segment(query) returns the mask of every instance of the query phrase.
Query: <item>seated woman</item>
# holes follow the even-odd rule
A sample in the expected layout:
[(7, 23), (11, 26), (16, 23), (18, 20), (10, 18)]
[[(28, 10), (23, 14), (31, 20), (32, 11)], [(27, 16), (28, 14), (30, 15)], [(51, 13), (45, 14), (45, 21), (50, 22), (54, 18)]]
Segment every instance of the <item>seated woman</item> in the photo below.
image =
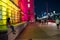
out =
[(10, 18), (7, 18), (7, 27), (10, 27), (12, 30), (13, 34), (15, 34), (14, 26), (11, 25)]

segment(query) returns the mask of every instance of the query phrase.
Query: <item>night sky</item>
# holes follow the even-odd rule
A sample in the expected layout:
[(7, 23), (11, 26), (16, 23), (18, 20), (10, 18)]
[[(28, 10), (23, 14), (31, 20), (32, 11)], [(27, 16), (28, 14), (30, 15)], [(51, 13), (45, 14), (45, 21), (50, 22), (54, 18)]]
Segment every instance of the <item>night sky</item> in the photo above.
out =
[(47, 3), (48, 5), (48, 12), (55, 11), (58, 13), (60, 12), (60, 0), (34, 0), (34, 5), (35, 11), (37, 15), (41, 15), (41, 13), (46, 11)]

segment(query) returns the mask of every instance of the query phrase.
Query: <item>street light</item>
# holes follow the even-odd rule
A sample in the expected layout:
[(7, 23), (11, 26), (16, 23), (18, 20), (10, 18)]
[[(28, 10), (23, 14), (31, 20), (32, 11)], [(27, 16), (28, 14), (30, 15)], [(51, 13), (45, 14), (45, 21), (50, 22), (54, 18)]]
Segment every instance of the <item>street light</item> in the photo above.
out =
[(55, 14), (55, 11), (52, 12)]

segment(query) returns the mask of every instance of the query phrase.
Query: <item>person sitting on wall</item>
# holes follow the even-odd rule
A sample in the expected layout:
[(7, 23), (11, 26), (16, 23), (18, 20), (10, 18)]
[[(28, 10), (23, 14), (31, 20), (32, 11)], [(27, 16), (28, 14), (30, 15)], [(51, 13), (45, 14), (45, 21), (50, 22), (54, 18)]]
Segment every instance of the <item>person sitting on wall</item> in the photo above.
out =
[(11, 25), (10, 18), (7, 18), (7, 27), (10, 27), (12, 30), (13, 34), (15, 34), (14, 26)]

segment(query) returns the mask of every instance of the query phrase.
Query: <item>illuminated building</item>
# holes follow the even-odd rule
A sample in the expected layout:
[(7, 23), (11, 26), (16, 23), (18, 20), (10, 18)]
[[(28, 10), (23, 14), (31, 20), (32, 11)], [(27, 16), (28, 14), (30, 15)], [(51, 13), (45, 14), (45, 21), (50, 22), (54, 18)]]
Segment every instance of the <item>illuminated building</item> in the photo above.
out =
[(10, 20), (12, 24), (18, 24), (16, 23), (20, 22), (20, 9), (13, 4), (10, 0), (0, 0), (0, 30), (4, 29), (5, 31), (6, 27), (6, 20), (9, 16), (11, 20)]
[(18, 5), (19, 3), (20, 8), (21, 8), (23, 13), (22, 20), (25, 21), (30, 20), (28, 21), (33, 21), (34, 19), (34, 0), (19, 0)]

